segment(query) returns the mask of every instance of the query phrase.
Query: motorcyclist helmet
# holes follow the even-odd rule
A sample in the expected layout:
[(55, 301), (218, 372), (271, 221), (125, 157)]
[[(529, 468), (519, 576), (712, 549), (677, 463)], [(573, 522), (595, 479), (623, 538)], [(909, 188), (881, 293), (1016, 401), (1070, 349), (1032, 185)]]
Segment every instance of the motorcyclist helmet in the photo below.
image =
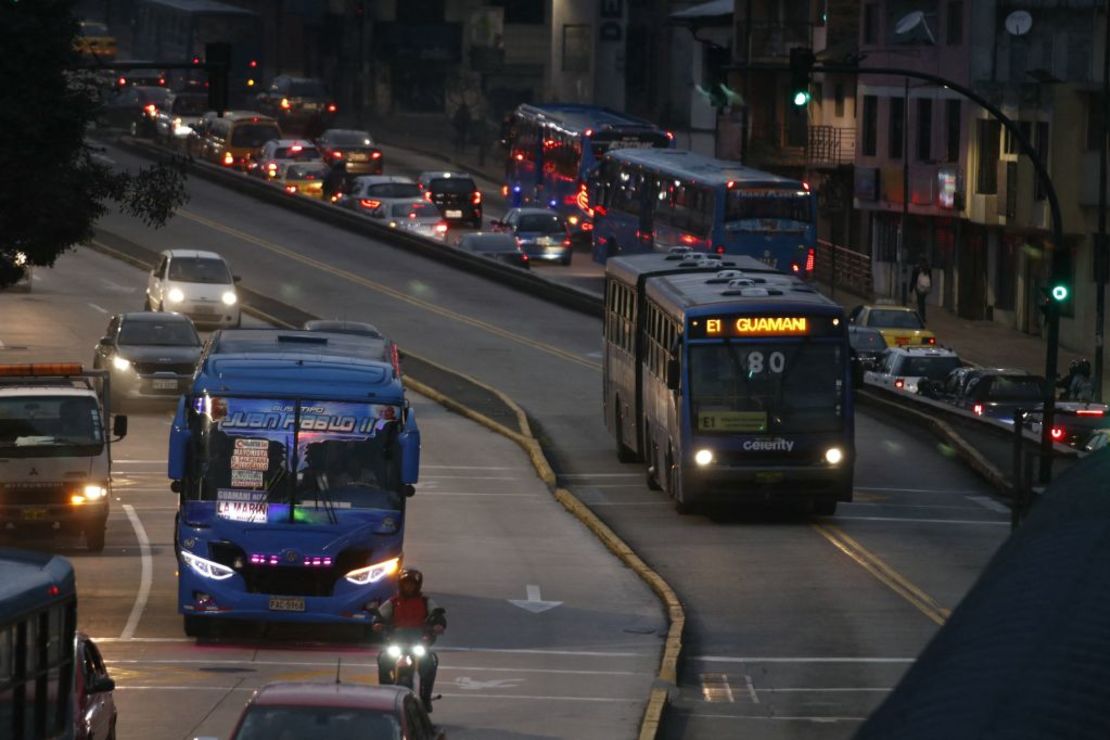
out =
[(401, 571), (398, 581), (399, 586), (407, 582), (412, 583), (415, 587), (415, 588), (418, 593), (422, 588), (423, 576), (420, 570), (406, 568)]

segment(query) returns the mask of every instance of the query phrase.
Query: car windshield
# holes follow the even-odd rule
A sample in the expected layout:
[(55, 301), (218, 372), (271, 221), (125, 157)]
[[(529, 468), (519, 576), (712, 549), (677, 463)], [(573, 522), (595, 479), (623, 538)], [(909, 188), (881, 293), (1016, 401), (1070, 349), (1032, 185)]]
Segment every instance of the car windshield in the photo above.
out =
[(207, 111), (207, 97), (204, 95), (191, 95), (179, 95), (175, 97), (172, 107), (172, 112), (181, 115), (201, 115)]
[(431, 180), (428, 185), (429, 190), (440, 193), (463, 194), (469, 194), (477, 190), (477, 188), (473, 180), (469, 178), (453, 178), (436, 178)]
[(273, 157), (276, 159), (280, 159), (298, 161), (308, 161), (320, 159), (319, 151), (313, 147), (306, 147), (299, 145), (285, 147), (279, 147), (275, 149)]
[(289, 89), (289, 94), (302, 97), (313, 97), (322, 98), (327, 96), (325, 88), (319, 81), (313, 80), (295, 80), (290, 82)]
[(321, 180), (325, 178), (328, 172), (327, 166), (318, 164), (316, 165), (292, 165), (288, 167), (285, 173), (286, 180)]
[(248, 710), (233, 740), (276, 740), (308, 738), (326, 738), (330, 740), (402, 740), (402, 731), (399, 722), (392, 714), (377, 710), (327, 706), (328, 707), (298, 706), (287, 707), (263, 705), (252, 705)]
[[(218, 502), (218, 515), (227, 519), (264, 522), (290, 520), (290, 501), (296, 502), (297, 522), (323, 524), (337, 511), (374, 510), (398, 511), (403, 508), (400, 476), (399, 421), (402, 412), (399, 406), (325, 401), (301, 402), (299, 414), (294, 401), (214, 397), (192, 410), (190, 421), (198, 446), (195, 498)], [(393, 519), (386, 528), (395, 531), (398, 525)]]
[(429, 203), (421, 201), (408, 204), (397, 204), (392, 207), (391, 215), (401, 217), (411, 217), (419, 219), (432, 218), (440, 218), (439, 208)]
[(381, 183), (366, 186), (365, 195), (381, 198), (411, 198), (416, 199), (420, 197), (420, 191), (418, 187), (415, 183)]
[(515, 241), (510, 235), (501, 236), (473, 237), (465, 240), (466, 246), (475, 251), (482, 252), (514, 252), (519, 251)]
[(995, 376), (990, 385), (986, 400), (998, 402), (1017, 401), (1041, 401), (1044, 397), (1043, 381), (1038, 376)]
[(97, 400), (88, 396), (72, 396), (27, 395), (20, 397), (0, 397), (0, 457), (79, 456), (98, 455), (103, 443), (103, 428)]
[(900, 310), (874, 309), (869, 312), (867, 325), (871, 327), (882, 328), (913, 329), (923, 329), (924, 327), (920, 319), (915, 312)]
[(849, 337), (850, 343), (852, 348), (857, 351), (880, 351), (886, 348), (886, 343), (880, 332), (874, 331), (849, 331)]
[(356, 131), (333, 131), (327, 135), (326, 139), (328, 144), (332, 146), (353, 147), (370, 146), (374, 143), (369, 133)]
[(230, 146), (256, 148), (263, 146), (268, 141), (279, 138), (281, 134), (277, 126), (273, 124), (257, 123), (237, 125), (231, 134)]
[(226, 263), (219, 259), (192, 257), (178, 257), (171, 260), (169, 270), (168, 279), (173, 281), (212, 284), (229, 284), (233, 282)]
[(842, 353), (839, 345), (831, 343), (784, 343), (764, 344), (728, 343), (692, 345), (689, 350), (689, 372), (693, 421), (698, 432), (803, 433), (839, 430), (843, 423)]
[(145, 319), (141, 320), (125, 320), (119, 334), (118, 343), (122, 345), (167, 346), (200, 346), (200, 341), (192, 324), (183, 320)]
[(535, 232), (548, 234), (564, 232), (565, 228), (559, 216), (552, 214), (525, 214), (520, 216), (518, 223), (517, 230), (523, 232)]
[(959, 357), (907, 357), (896, 374), (911, 377), (923, 377), (933, 380), (943, 380), (948, 377), (949, 373), (961, 365)]

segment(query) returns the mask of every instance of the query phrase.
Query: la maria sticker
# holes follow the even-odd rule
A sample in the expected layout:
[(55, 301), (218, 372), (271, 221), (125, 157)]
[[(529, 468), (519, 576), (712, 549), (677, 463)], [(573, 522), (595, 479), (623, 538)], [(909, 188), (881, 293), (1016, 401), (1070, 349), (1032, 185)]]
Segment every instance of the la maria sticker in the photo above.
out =
[(217, 494), (217, 516), (226, 520), (250, 523), (263, 523), (267, 522), (268, 505), (266, 501), (266, 493), (261, 491), (248, 491), (228, 489), (218, 489)]
[(263, 471), (234, 469), (231, 472), (231, 485), (236, 488), (260, 488), (264, 487)]

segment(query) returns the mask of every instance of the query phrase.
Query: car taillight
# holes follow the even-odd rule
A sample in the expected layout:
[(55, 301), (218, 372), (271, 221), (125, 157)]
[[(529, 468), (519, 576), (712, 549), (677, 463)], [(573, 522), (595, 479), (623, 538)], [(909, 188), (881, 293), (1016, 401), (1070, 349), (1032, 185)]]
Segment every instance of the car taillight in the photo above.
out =
[(160, 86), (164, 86), (166, 85), (166, 81), (164, 77), (160, 77), (158, 81), (158, 85)]
[(360, 199), (359, 203), (362, 207), (370, 209), (376, 209), (381, 206), (381, 202), (376, 200), (370, 199)]
[(1080, 409), (1075, 413), (1082, 416), (1098, 416), (1100, 417), (1104, 415), (1104, 410), (1100, 409)]
[(793, 273), (800, 273), (801, 270), (800, 265), (796, 262), (792, 262), (791, 264), (791, 268)]
[(379, 159), (383, 156), (381, 151), (376, 151), (376, 150), (371, 153), (371, 158), (374, 159)]
[(339, 151), (333, 151), (331, 154), (332, 157), (336, 159), (342, 159), (344, 155), (343, 156), (343, 152)]
[(285, 192), (292, 194), (295, 194), (297, 191), (297, 187), (293, 185), (286, 185), (284, 188)]
[(715, 249), (716, 253), (721, 255), (725, 254), (726, 250), (725, 246), (723, 245), (718, 245)]
[(476, 205), (480, 204), (482, 200), (482, 195), (480, 191), (474, 191), (472, 194), (472, 203)]
[(157, 111), (157, 107), (153, 104), (148, 104), (144, 106), (144, 110), (150, 117), (154, 117)]
[(229, 166), (234, 164), (234, 158), (231, 152), (225, 152), (224, 156), (222, 161), (224, 165)]
[(1050, 431), (1051, 438), (1056, 441), (1063, 439), (1065, 432), (1064, 428), (1057, 426), (1053, 426)]
[(984, 408), (981, 403), (977, 403), (973, 405), (973, 413), (977, 415), (982, 415)]
[(923, 338), (922, 343), (924, 344), (935, 345), (936, 343), (936, 338), (934, 337), (925, 337), (927, 338)]
[(570, 247), (571, 245), (571, 241), (568, 237), (562, 241), (562, 245), (566, 247)]
[(326, 107), (327, 112), (331, 113), (335, 113), (337, 110), (337, 106), (333, 103), (329, 103)]
[(280, 107), (285, 110), (289, 110), (291, 108), (291, 104), (288, 98), (282, 98), (280, 102)]
[(435, 225), (435, 229), (436, 233), (440, 234), (444, 234), (448, 231), (448, 226), (445, 222), (440, 222)]
[(432, 202), (432, 194), (430, 190), (426, 190), (423, 193), (425, 201)]

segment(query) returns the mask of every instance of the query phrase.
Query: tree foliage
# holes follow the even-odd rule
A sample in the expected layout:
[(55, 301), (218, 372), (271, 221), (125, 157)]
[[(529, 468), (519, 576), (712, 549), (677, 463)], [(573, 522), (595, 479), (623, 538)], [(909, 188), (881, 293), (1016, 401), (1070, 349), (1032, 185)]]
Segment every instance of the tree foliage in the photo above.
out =
[(19, 278), (19, 271), (4, 266), (6, 256), (22, 251), (31, 265), (50, 266), (62, 252), (92, 239), (95, 222), (113, 205), (155, 227), (161, 227), (186, 200), (183, 164), (171, 162), (158, 163), (133, 173), (116, 170), (85, 139), (90, 123), (95, 120), (100, 102), (96, 74), (80, 68), (88, 63), (72, 49), (78, 27), (73, 0), (0, 0), (0, 287)]

